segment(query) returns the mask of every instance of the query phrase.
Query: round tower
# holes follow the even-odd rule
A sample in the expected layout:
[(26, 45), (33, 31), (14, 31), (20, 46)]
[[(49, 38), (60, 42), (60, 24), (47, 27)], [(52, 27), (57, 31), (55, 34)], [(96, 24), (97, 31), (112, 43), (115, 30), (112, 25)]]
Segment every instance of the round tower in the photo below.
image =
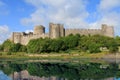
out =
[(37, 26), (35, 26), (34, 29), (34, 34), (41, 34), (45, 33), (45, 27), (41, 25)]

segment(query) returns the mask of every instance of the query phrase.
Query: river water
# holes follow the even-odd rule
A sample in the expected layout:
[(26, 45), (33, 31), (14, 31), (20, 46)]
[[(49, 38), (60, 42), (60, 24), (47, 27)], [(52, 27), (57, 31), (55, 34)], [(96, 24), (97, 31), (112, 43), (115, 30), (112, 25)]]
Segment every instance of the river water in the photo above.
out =
[(79, 60), (69, 61), (63, 60), (59, 61), (55, 60), (27, 60), (23, 61), (23, 60), (14, 61), (6, 60), (7, 61), (2, 60), (1, 62), (0, 60), (0, 80), (120, 80), (120, 64), (113, 61), (107, 62), (109, 61), (93, 60), (89, 61), (83, 60)]

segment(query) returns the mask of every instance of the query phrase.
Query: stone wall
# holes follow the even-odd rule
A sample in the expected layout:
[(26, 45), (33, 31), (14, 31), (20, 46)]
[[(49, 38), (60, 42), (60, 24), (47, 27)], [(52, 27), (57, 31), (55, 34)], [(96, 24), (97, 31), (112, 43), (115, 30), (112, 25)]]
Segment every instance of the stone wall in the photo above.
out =
[(97, 34), (106, 36), (110, 37), (114, 37), (114, 30), (112, 26), (108, 26), (105, 24), (104, 23), (101, 27), (101, 29), (64, 29), (64, 28), (63, 24), (56, 24), (50, 23), (49, 26), (49, 33), (45, 33), (45, 27), (44, 27), (40, 25), (41, 26), (37, 26), (34, 28), (34, 32), (27, 33), (27, 34), (23, 32), (24, 33), (20, 32), (13, 32), (13, 33), (10, 39), (12, 41), (15, 43), (20, 43), (24, 45), (27, 45), (30, 40), (32, 39), (45, 38), (47, 37), (52, 39), (62, 37), (67, 36), (71, 34), (76, 35), (74, 34), (87, 35), (95, 35)]
[(96, 35), (97, 34), (106, 36), (110, 37), (114, 37), (114, 30), (113, 26), (109, 26), (105, 24), (102, 24), (101, 29), (66, 29), (65, 32), (65, 36), (67, 36), (71, 34), (72, 34), (76, 35), (74, 34), (87, 35)]
[(32, 39), (45, 38), (50, 36), (46, 33), (47, 34), (35, 35), (36, 34), (30, 35), (25, 35), (27, 36), (23, 35), (22, 34), (21, 42), (20, 43), (24, 45), (27, 45), (30, 40)]
[(97, 34), (102, 35), (102, 31), (99, 29), (66, 29), (65, 32), (65, 36), (67, 36), (71, 34), (76, 35), (74, 34), (87, 35), (93, 35)]

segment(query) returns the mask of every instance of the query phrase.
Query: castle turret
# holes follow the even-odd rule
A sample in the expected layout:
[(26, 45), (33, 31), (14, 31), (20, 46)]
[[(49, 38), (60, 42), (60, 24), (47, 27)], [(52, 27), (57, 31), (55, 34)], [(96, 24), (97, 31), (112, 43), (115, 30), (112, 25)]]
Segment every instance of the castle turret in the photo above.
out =
[(105, 24), (102, 24), (102, 33), (104, 36), (113, 37), (114, 37), (114, 30), (113, 26), (109, 26)]
[(49, 34), (50, 38), (57, 38), (62, 37), (66, 34), (64, 34), (64, 29), (63, 25), (59, 24), (55, 24), (51, 23), (49, 25)]
[(35, 26), (34, 29), (34, 34), (36, 34), (37, 36), (37, 34), (41, 35), (41, 34), (45, 33), (45, 27), (41, 25), (37, 26)]

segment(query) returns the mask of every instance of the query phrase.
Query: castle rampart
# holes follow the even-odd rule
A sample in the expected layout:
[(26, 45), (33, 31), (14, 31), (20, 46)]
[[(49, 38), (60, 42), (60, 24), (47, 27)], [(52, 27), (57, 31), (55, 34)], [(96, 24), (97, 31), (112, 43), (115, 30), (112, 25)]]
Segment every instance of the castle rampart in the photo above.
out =
[(30, 40), (32, 39), (43, 38), (47, 38), (45, 37), (53, 39), (56, 38), (67, 36), (71, 34), (76, 35), (74, 34), (87, 35), (95, 35), (97, 34), (106, 36), (110, 37), (114, 37), (114, 30), (112, 26), (107, 26), (109, 25), (103, 24), (101, 27), (101, 29), (64, 29), (64, 28), (63, 24), (56, 24), (50, 23), (49, 26), (49, 33), (45, 33), (45, 27), (41, 25), (40, 26), (36, 26), (34, 27), (34, 31), (29, 33), (21, 32), (13, 32), (13, 33), (10, 39), (12, 41), (15, 43), (20, 43), (24, 45), (27, 45)]
[(75, 34), (86, 35), (93, 35), (97, 34), (101, 35), (102, 34), (102, 30), (100, 29), (66, 29), (65, 32), (65, 36), (67, 36), (71, 34)]

